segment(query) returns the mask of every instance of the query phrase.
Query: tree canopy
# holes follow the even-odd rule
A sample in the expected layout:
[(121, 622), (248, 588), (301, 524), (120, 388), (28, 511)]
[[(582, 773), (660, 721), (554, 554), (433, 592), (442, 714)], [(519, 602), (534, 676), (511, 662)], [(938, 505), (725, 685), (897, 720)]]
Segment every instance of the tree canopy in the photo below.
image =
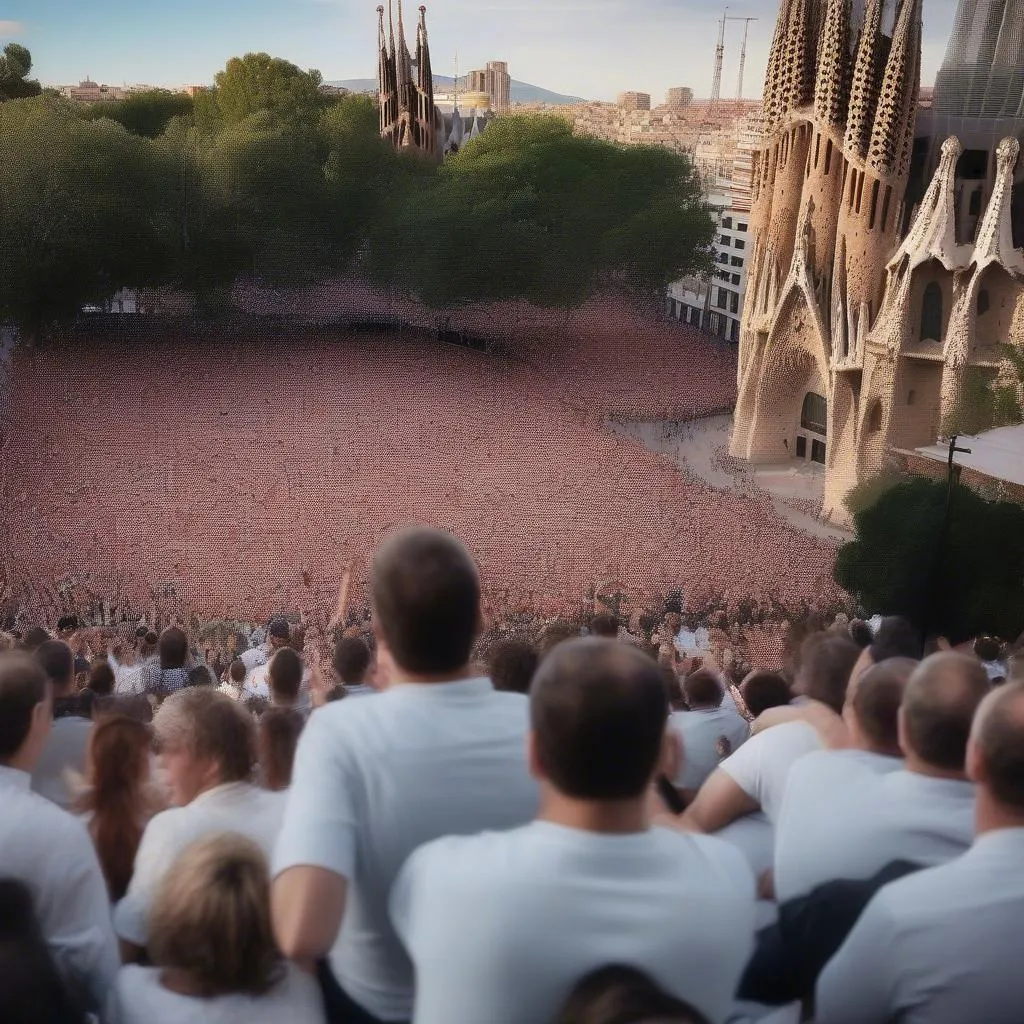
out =
[(165, 90), (149, 90), (133, 93), (121, 101), (97, 103), (90, 107), (87, 116), (94, 118), (107, 118), (118, 122), (132, 133), (154, 139), (162, 135), (173, 118), (191, 115), (193, 108), (193, 99), (184, 93), (175, 93)]
[(714, 226), (688, 159), (661, 147), (628, 147), (577, 134), (562, 118), (513, 116), (496, 119), (483, 134), (396, 202), (371, 238), (368, 266), (376, 280), (407, 290), (431, 306), (444, 308), (479, 301), (521, 298), (543, 306), (577, 306), (601, 286), (618, 285), (639, 292), (656, 290), (682, 274), (711, 269), (707, 254)]
[(855, 513), (856, 539), (840, 548), (835, 562), (835, 580), (871, 612), (903, 615), (923, 629), (946, 636), (956, 644), (984, 632), (1015, 639), (1024, 629), (1024, 507), (1007, 501), (989, 502), (967, 486), (954, 487), (947, 538), (940, 548), (947, 493), (946, 484), (917, 477), (888, 488), (875, 503)]
[(224, 70), (215, 75), (215, 88), (211, 94), (221, 121), (226, 127), (243, 121), (254, 113), (265, 111), (284, 118), (300, 120), (312, 120), (331, 100), (321, 92), (322, 76), (318, 70), (303, 71), (292, 63), (261, 52), (230, 59)]
[(28, 78), (32, 68), (32, 58), (29, 50), (21, 45), (13, 42), (6, 45), (0, 57), (0, 102), (36, 96), (42, 92), (39, 82)]

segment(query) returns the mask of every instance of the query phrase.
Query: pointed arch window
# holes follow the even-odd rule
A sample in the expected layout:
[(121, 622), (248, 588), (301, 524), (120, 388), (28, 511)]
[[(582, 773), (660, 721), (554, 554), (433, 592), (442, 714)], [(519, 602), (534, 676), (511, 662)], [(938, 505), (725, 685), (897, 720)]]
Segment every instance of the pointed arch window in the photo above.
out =
[(803, 403), (801, 415), (801, 427), (812, 432), (822, 435), (827, 435), (827, 401), (825, 397), (809, 391), (805, 396)]
[(984, 288), (979, 291), (977, 299), (977, 312), (979, 316), (984, 314), (990, 309), (990, 300), (988, 291)]
[(920, 341), (943, 341), (943, 298), (941, 286), (938, 282), (932, 281), (926, 286), (922, 297), (920, 321)]
[(876, 400), (869, 409), (867, 426), (870, 433), (877, 433), (882, 429), (883, 413), (882, 404), (880, 400)]

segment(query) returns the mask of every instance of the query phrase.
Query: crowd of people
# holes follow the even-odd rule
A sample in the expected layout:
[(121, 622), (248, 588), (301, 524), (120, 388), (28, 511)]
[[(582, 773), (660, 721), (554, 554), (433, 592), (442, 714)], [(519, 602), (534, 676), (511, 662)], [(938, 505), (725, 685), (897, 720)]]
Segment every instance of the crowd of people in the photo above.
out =
[(650, 643), (611, 613), (491, 645), (478, 663), (482, 589), (468, 549), (448, 532), (421, 528), (395, 534), (377, 549), (370, 574), (371, 620), (348, 624), (334, 616), (330, 659), (308, 651), (300, 625), (274, 617), (254, 645), (213, 669), (181, 626), (140, 626), (132, 644), (81, 632), (69, 621), (3, 638), (0, 672), (0, 1016), (6, 1024), (272, 1024), (627, 1024), (733, 1024), (763, 1020), (841, 1024), (1020, 1024), (1024, 981), (1015, 961), (1024, 918), (1024, 657), (987, 636), (957, 651), (899, 619), (837, 621), (803, 639), (784, 672), (752, 667), (740, 679), (685, 654), (681, 612), (669, 609)]

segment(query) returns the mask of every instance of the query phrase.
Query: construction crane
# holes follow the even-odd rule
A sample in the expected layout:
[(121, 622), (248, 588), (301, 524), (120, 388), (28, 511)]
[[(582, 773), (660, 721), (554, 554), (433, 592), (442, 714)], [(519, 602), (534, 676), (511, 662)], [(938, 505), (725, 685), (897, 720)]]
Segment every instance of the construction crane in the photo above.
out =
[(744, 28), (739, 65), (737, 91), (736, 97), (739, 102), (743, 97), (743, 83), (749, 25), (752, 21), (756, 21), (759, 19), (752, 17), (732, 19), (744, 22)]
[(711, 97), (711, 105), (716, 107), (720, 100), (721, 92), (721, 81), (724, 53), (726, 21), (740, 21), (744, 23), (743, 39), (740, 58), (738, 79), (737, 100), (742, 99), (742, 91), (749, 23), (759, 19), (750, 17), (727, 16), (728, 7), (725, 7), (719, 23), (719, 33), (715, 53), (714, 73)]

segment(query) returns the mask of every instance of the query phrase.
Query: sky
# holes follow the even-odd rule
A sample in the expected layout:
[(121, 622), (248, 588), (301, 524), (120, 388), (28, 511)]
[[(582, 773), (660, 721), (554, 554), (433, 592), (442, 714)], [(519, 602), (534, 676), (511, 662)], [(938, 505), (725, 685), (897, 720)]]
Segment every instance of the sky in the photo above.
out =
[[(209, 83), (230, 57), (260, 50), (321, 71), (325, 80), (373, 77), (376, 73), (376, 0), (88, 0), (0, 0), (0, 46), (15, 39), (32, 51), (35, 76), (48, 85), (71, 84), (88, 77), (105, 84), (147, 84), (172, 87)], [(698, 0), (425, 0), (435, 74), (451, 74), (457, 57), (461, 74), (492, 60), (506, 60), (513, 78), (546, 88), (595, 100), (611, 100), (625, 89), (649, 92), (658, 101), (671, 86), (690, 86), (698, 97), (710, 93), (721, 3)], [(778, 0), (733, 0), (729, 16), (758, 18), (751, 23), (743, 95), (760, 96)], [(953, 19), (955, 0), (925, 0), (922, 82), (929, 86), (941, 61)], [(728, 21), (721, 95), (735, 96), (743, 23)], [(415, 22), (417, 1), (407, 0), (407, 25)]]

